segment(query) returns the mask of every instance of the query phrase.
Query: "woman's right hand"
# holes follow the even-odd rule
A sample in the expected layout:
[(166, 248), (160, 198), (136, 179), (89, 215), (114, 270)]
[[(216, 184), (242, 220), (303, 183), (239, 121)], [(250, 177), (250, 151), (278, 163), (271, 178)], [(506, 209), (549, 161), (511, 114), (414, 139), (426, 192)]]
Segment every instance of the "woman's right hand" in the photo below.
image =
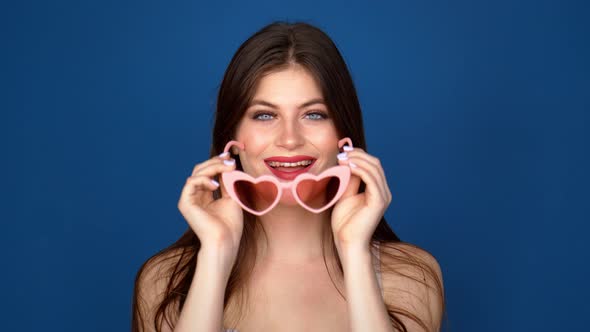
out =
[[(220, 173), (235, 170), (235, 161), (228, 156), (217, 156), (195, 166), (191, 175), (187, 180), (181, 194), (178, 205), (180, 211), (201, 242), (201, 249), (223, 250), (232, 254), (237, 253), (243, 230), (243, 213), (241, 207), (228, 194), (220, 183), (222, 197), (214, 201), (213, 191), (220, 187), (212, 182), (214, 176)], [(224, 164), (224, 161), (233, 161), (232, 165)]]

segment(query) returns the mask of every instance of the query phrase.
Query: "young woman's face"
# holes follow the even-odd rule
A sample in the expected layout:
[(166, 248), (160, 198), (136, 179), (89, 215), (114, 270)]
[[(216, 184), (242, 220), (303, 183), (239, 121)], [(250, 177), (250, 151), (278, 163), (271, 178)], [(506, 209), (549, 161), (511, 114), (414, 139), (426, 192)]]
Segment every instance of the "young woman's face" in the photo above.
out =
[[(333, 122), (330, 111), (324, 103), (322, 94), (313, 77), (302, 66), (297, 66), (264, 76), (260, 81), (252, 101), (237, 127), (236, 140), (245, 144), (245, 150), (238, 153), (244, 171), (254, 177), (274, 174), (269, 164), (264, 160), (273, 157), (309, 156), (314, 159), (313, 163), (307, 171), (312, 174), (318, 174), (327, 169), (338, 164), (336, 156), (339, 152), (337, 131)], [(288, 180), (278, 178), (283, 182)]]

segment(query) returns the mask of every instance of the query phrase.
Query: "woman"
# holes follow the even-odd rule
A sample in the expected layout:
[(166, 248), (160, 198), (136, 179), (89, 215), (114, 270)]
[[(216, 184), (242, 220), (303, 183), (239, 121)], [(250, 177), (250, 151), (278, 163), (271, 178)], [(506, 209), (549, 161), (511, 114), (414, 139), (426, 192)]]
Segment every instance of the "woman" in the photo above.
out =
[[(401, 242), (382, 217), (392, 198), (379, 160), (367, 153), (360, 107), (352, 80), (344, 61), (331, 39), (319, 29), (304, 23), (291, 24), (279, 22), (266, 26), (241, 45), (228, 67), (219, 91), (210, 159), (195, 166), (182, 190), (178, 207), (190, 227), (178, 241), (147, 260), (136, 275), (133, 307), (133, 331), (284, 331), (439, 331), (444, 309), (442, 278), (439, 266), (433, 256), (418, 247)], [(265, 175), (275, 176), (281, 183), (288, 183), (301, 173), (319, 174), (335, 166), (345, 166), (351, 177), (341, 197), (329, 209), (315, 213), (301, 205), (286, 191), (277, 204), (265, 214), (257, 215), (243, 209), (237, 200), (231, 198), (219, 175), (241, 170), (254, 178)], [(339, 142), (347, 136), (353, 144), (341, 153)], [(253, 199), (252, 205), (262, 204), (262, 195), (240, 194)], [(230, 153), (222, 153), (226, 144), (233, 140), (242, 143), (231, 146)], [(283, 162), (310, 159), (299, 164)]]

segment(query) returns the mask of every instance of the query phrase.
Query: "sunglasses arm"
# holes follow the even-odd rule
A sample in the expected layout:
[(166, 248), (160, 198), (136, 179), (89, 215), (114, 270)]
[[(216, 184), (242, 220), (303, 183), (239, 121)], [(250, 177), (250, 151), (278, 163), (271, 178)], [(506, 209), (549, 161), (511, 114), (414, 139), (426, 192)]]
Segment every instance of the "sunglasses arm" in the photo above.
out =
[(244, 144), (238, 141), (233, 140), (231, 141), (230, 141), (226, 144), (223, 153), (228, 152), (232, 146), (237, 146), (240, 150), (244, 150), (245, 148)]
[(346, 137), (338, 141), (338, 145), (339, 149), (343, 147), (345, 143), (352, 148), (353, 146), (351, 139), (348, 137)]

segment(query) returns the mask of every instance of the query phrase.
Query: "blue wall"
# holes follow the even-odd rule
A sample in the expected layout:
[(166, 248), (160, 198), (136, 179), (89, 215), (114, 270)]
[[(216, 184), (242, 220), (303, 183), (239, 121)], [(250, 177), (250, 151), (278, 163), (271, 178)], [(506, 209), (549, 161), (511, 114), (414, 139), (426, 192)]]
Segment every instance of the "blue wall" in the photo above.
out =
[(422, 246), (437, 257), (444, 273), (448, 314), (447, 331), (580, 331), (590, 324), (589, 249), (585, 239), (589, 229), (588, 124), (590, 103), (588, 6), (579, 1), (398, 1), (385, 5), (317, 1), (275, 2), (106, 1), (28, 1), (1, 5), (2, 47), (1, 93), (3, 161), (2, 247), (7, 260), (2, 271), (4, 331), (129, 331), (132, 288), (136, 270), (153, 253), (174, 241), (188, 227), (176, 207), (181, 188), (195, 164), (207, 158), (216, 93), (225, 69), (238, 46), (255, 31), (274, 20), (304, 20), (325, 30), (335, 40), (351, 69), (363, 108), (369, 151), (382, 159), (394, 199), (386, 215), (393, 229), (405, 240)]

